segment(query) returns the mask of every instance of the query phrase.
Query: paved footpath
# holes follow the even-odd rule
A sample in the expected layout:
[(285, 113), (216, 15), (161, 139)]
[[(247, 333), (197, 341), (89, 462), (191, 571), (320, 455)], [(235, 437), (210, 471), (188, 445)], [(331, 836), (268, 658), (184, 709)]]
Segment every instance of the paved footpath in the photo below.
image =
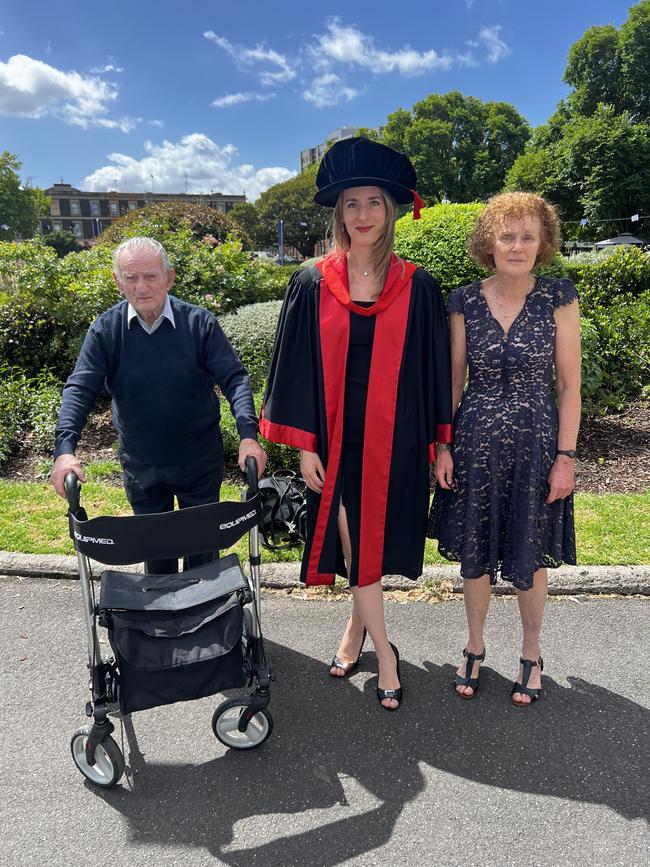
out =
[(348, 611), (347, 601), (300, 601), (278, 592), (262, 594), (267, 651), (278, 673), (271, 703), (276, 729), (263, 747), (249, 753), (229, 752), (211, 735), (210, 718), (218, 698), (160, 708), (133, 715), (137, 741), (129, 751), (135, 786), (100, 792), (86, 784), (69, 757), (69, 737), (85, 720), (82, 711), (86, 699), (85, 642), (77, 582), (10, 576), (0, 577), (0, 802), (2, 806), (0, 861), (4, 867), (75, 867), (97, 862), (115, 865), (317, 867), (341, 864), (496, 867), (519, 864), (582, 867), (634, 867), (648, 863), (650, 795), (648, 598), (555, 597), (548, 604), (544, 640), (543, 700), (528, 710), (512, 708), (508, 693), (517, 658), (518, 619), (516, 601), (509, 596), (494, 599), (486, 637), (488, 654), (477, 699), (467, 703), (455, 697), (449, 683), (464, 640), (463, 609), (459, 599), (437, 605), (386, 603), (390, 634), (401, 650), (405, 705), (395, 714), (382, 711), (375, 698), (376, 662), (371, 650), (364, 654), (360, 670), (348, 681), (330, 679), (325, 663), (332, 657)]

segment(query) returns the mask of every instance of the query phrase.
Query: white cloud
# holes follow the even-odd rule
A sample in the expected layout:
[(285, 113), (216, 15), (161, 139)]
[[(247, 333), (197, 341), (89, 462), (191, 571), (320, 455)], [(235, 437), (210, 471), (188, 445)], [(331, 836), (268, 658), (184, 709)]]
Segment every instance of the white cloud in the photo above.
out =
[(288, 82), (296, 77), (296, 72), (287, 59), (285, 55), (263, 45), (259, 45), (251, 49), (235, 43), (210, 31), (205, 31), (202, 36), (219, 47), (232, 57), (238, 67), (246, 71), (253, 71), (261, 65), (268, 67), (258, 73), (261, 84), (265, 86), (274, 86)]
[(343, 102), (349, 102), (358, 95), (361, 91), (355, 89), (345, 85), (339, 76), (330, 72), (322, 75), (314, 79), (307, 88), (302, 93), (304, 99), (319, 107), (335, 106)]
[(120, 129), (127, 132), (138, 123), (140, 119), (122, 118), (116, 121), (106, 117), (109, 104), (115, 100), (118, 94), (117, 87), (96, 77), (83, 76), (74, 71), (63, 71), (25, 55), (14, 55), (5, 63), (0, 61), (0, 113), (21, 117), (39, 118), (49, 114), (55, 116), (67, 123), (85, 128), (93, 125)]
[(211, 102), (211, 106), (217, 108), (231, 107), (236, 105), (253, 101), (265, 102), (274, 99), (277, 95), (273, 92), (266, 93), (244, 92), (238, 92), (229, 94), (216, 98)]
[(165, 140), (159, 145), (149, 141), (144, 142), (145, 156), (140, 159), (121, 153), (113, 153), (109, 155), (110, 164), (97, 169), (84, 179), (82, 188), (90, 190), (114, 189), (135, 192), (151, 189), (153, 176), (154, 191), (184, 192), (187, 177), (189, 191), (194, 193), (216, 191), (238, 195), (245, 190), (248, 200), (254, 200), (268, 187), (294, 176), (296, 172), (283, 167), (266, 167), (258, 169), (251, 165), (234, 163), (238, 150), (230, 144), (221, 147), (204, 134), (194, 133), (173, 142)]
[(124, 68), (118, 66), (111, 62), (110, 62), (105, 65), (100, 67), (95, 67), (91, 68), (90, 72), (95, 74), (116, 73), (120, 73), (124, 71)]
[(318, 37), (318, 45), (312, 50), (316, 56), (335, 62), (366, 68), (377, 74), (395, 72), (408, 76), (418, 75), (434, 70), (448, 70), (454, 63), (453, 58), (447, 54), (440, 54), (433, 49), (420, 52), (407, 46), (397, 51), (391, 52), (376, 48), (373, 37), (363, 33), (354, 27), (341, 24), (339, 19), (332, 19), (327, 24), (327, 32)]
[(499, 34), (502, 29), (501, 25), (482, 26), (476, 41), (470, 44), (474, 47), (483, 47), (486, 51), (486, 58), (489, 63), (495, 63), (500, 61), (511, 53), (511, 49), (501, 38)]
[(164, 128), (165, 124), (163, 120), (157, 119), (153, 119), (148, 121), (149, 124), (156, 127), (160, 128)]

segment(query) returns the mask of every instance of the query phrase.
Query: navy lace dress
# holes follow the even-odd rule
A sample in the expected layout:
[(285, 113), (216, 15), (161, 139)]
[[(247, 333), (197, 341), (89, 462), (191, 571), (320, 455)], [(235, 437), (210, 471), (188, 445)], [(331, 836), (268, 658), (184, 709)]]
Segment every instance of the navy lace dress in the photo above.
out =
[(576, 563), (573, 495), (546, 506), (544, 501), (548, 493), (547, 479), (556, 455), (558, 427), (558, 415), (553, 392), (553, 372), (556, 328), (553, 309), (577, 301), (577, 292), (571, 281), (539, 276), (507, 334), (491, 313), (478, 281), (454, 291), (447, 302), (449, 314), (464, 314), (469, 372), (469, 381), (455, 418), (453, 448), (455, 490), (436, 489), (429, 519), (428, 536), (438, 539), (438, 549), (445, 558), (460, 563), (462, 577), (472, 579), (488, 573), (493, 584), (498, 574), (522, 591), (531, 588), (534, 571), (540, 568)]

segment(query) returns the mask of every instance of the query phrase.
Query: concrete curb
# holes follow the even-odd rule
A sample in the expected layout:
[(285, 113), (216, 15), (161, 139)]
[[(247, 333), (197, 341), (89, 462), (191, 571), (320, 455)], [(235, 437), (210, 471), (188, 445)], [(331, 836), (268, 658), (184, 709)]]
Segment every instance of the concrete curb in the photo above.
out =
[[(549, 594), (554, 595), (595, 594), (640, 595), (650, 596), (650, 566), (565, 566), (549, 570)], [(0, 551), (0, 576), (21, 576), (39, 578), (74, 579), (79, 576), (76, 556), (24, 554)], [(463, 589), (458, 567), (451, 566), (425, 567), (423, 575), (416, 583), (399, 576), (386, 576), (383, 581), (385, 589), (410, 590), (417, 589), (423, 582), (447, 580), (451, 582), (456, 593)], [(300, 588), (298, 563), (263, 563), (262, 568), (262, 586), (272, 589)], [(510, 594), (514, 592), (510, 584), (500, 582), (495, 589), (496, 593)], [(99, 575), (105, 567), (101, 564), (91, 561), (93, 575)], [(133, 571), (133, 567), (114, 567), (128, 571)]]

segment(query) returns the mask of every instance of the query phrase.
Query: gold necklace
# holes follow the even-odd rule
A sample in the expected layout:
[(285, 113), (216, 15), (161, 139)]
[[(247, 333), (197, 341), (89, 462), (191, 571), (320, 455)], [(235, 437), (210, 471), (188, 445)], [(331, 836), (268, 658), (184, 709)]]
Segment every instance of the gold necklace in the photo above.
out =
[(513, 319), (522, 311), (526, 298), (532, 289), (533, 288), (529, 286), (528, 290), (525, 295), (518, 310), (511, 314), (504, 312), (502, 301), (499, 296), (498, 287), (496, 280), (491, 287), (493, 291), (492, 294), (499, 313), (503, 318), (509, 319)]

